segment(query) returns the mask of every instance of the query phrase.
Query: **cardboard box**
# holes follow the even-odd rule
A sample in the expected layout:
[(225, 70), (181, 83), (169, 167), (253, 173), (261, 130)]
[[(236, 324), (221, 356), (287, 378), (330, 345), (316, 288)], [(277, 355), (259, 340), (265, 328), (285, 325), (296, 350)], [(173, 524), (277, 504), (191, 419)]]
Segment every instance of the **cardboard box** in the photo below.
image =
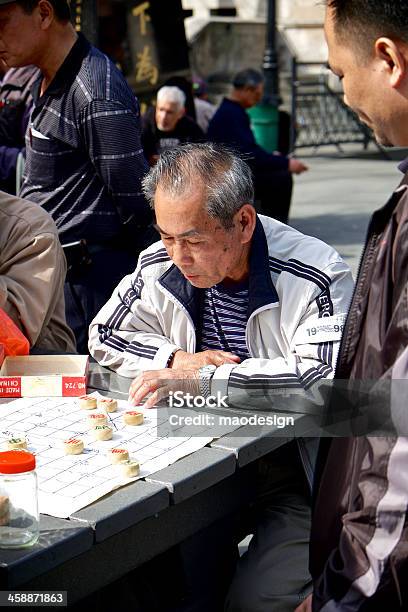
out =
[(0, 397), (36, 397), (40, 396), (59, 397), (73, 397), (80, 396), (86, 393), (86, 387), (89, 357), (84, 355), (32, 355), (30, 356), (6, 357), (0, 370)]

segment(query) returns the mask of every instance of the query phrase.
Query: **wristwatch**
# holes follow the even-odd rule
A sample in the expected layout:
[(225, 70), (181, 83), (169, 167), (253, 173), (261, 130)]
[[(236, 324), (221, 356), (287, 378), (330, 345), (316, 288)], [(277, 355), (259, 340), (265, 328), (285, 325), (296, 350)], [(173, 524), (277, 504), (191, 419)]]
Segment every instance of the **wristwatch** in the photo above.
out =
[(198, 373), (199, 380), (200, 394), (205, 398), (209, 397), (211, 393), (211, 380), (214, 373), (216, 369), (216, 365), (206, 365), (199, 368)]

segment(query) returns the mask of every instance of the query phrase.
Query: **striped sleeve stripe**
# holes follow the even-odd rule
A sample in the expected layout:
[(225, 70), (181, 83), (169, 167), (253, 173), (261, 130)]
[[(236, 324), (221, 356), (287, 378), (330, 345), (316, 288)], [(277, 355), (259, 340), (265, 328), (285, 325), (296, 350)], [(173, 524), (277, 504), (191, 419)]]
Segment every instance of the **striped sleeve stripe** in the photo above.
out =
[(141, 268), (142, 270), (151, 265), (169, 261), (170, 258), (167, 256), (163, 256), (159, 258), (158, 258), (155, 260), (141, 265)]
[(121, 110), (99, 111), (91, 113), (81, 120), (84, 122), (90, 121), (90, 120), (102, 117), (110, 117), (122, 115), (131, 115), (132, 111), (129, 109), (121, 109)]
[(305, 264), (299, 261), (300, 260), (292, 259), (292, 257), (289, 261), (294, 263), (300, 266), (307, 268), (315, 273), (316, 275), (321, 277), (323, 281), (327, 283), (329, 286), (331, 283), (331, 278), (323, 272), (320, 270), (314, 267), (309, 264)]
[(309, 390), (317, 381), (327, 377), (332, 371), (332, 367), (323, 364), (314, 370), (314, 375), (309, 377), (309, 378), (302, 381), (304, 385), (305, 390)]
[(118, 328), (129, 313), (129, 310), (125, 304), (120, 303), (115, 310), (107, 322), (107, 326), (114, 328)]
[(106, 345), (111, 347), (121, 352), (126, 352), (134, 354), (151, 359), (155, 357), (158, 349), (155, 347), (147, 346), (143, 346), (142, 344), (134, 342), (130, 343), (117, 336), (110, 336), (105, 342)]
[(296, 260), (288, 260), (287, 262), (270, 256), (269, 259), (271, 270), (278, 273), (284, 271), (313, 282), (320, 288), (323, 290), (328, 289), (331, 283), (331, 279), (325, 274), (320, 272), (315, 268), (306, 264), (304, 264)]
[(230, 378), (232, 386), (239, 388), (246, 388), (244, 387), (263, 389), (278, 387), (294, 387), (299, 388), (303, 387), (307, 390), (317, 381), (325, 377), (332, 371), (331, 367), (325, 364), (321, 364), (316, 368), (311, 368), (299, 377), (295, 373), (290, 373), (275, 375), (252, 375), (247, 376), (236, 373), (232, 373)]
[(126, 350), (127, 352), (138, 356), (147, 358), (153, 360), (156, 354), (158, 349), (155, 348), (153, 351), (141, 345), (140, 346), (136, 346), (132, 343), (131, 343)]
[(123, 352), (127, 349), (128, 343), (120, 338), (113, 336), (111, 336), (105, 340), (104, 344), (113, 348), (118, 351)]
[(141, 262), (140, 269), (142, 270), (151, 265), (157, 264), (163, 262), (169, 261), (170, 259), (165, 249), (161, 249), (154, 254), (141, 257)]
[[(286, 272), (292, 274), (296, 276), (312, 282), (318, 286), (321, 290), (325, 290), (327, 287), (327, 283), (323, 282), (321, 278), (316, 276), (313, 272), (307, 269), (296, 266), (288, 262), (282, 262), (279, 267), (281, 272)], [(275, 272), (277, 267), (276, 262), (272, 262), (272, 265), (269, 266), (271, 270)]]
[(141, 263), (144, 263), (153, 260), (157, 257), (168, 254), (165, 248), (161, 248), (154, 252), (155, 253), (146, 254), (141, 257)]
[(121, 160), (133, 158), (137, 156), (141, 156), (143, 151), (142, 149), (138, 150), (132, 151), (126, 153), (120, 154), (103, 154), (94, 156), (93, 159), (94, 161), (107, 160)]

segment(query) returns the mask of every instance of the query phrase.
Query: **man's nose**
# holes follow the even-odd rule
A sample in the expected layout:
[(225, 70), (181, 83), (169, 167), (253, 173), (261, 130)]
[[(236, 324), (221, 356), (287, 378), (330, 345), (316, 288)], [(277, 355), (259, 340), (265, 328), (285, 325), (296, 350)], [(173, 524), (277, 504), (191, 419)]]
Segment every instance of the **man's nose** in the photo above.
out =
[(175, 242), (172, 247), (171, 258), (176, 265), (181, 267), (184, 265), (191, 265), (193, 259), (186, 244), (179, 242)]

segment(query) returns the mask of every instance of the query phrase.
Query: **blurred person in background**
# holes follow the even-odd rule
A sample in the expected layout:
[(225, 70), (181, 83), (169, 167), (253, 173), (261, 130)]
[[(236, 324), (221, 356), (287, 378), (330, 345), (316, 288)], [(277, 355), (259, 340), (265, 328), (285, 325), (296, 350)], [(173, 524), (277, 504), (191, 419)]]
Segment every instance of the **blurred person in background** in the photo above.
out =
[(178, 87), (170, 86), (165, 86), (158, 90), (156, 106), (149, 109), (142, 118), (142, 144), (145, 156), (150, 165), (154, 165), (162, 152), (188, 142), (198, 142), (204, 140), (204, 134), (200, 127), (187, 115), (185, 106), (186, 100), (185, 94)]
[(209, 123), (216, 111), (216, 106), (208, 101), (207, 86), (206, 82), (199, 77), (195, 76), (193, 79), (193, 84), (194, 102), (196, 114), (196, 121), (205, 134), (208, 130)]
[(246, 110), (261, 102), (264, 90), (263, 75), (255, 69), (246, 69), (236, 74), (233, 80), (231, 94), (225, 97), (210, 122), (207, 134), (208, 140), (231, 146), (244, 155), (251, 167), (254, 175), (256, 198), (259, 202), (262, 213), (285, 223), (288, 221), (293, 186), (292, 175), (306, 172), (309, 168), (297, 159), (287, 157), (279, 153), (271, 154), (256, 143), (250, 124), (250, 120)]

